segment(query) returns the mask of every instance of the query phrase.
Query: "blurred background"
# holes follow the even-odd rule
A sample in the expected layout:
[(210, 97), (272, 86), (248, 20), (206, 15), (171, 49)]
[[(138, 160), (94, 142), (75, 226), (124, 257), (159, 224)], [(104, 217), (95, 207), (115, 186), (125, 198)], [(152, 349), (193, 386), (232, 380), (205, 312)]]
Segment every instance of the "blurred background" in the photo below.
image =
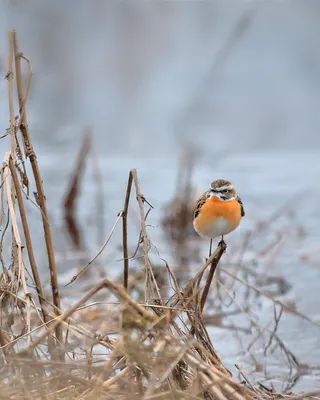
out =
[[(32, 61), (33, 78), (27, 106), (30, 131), (33, 139), (44, 181), (57, 250), (61, 283), (74, 274), (66, 270), (72, 246), (66, 243), (67, 236), (61, 233), (63, 225), (63, 200), (85, 131), (91, 130), (95, 164), (88, 163), (81, 186), (81, 194), (77, 210), (80, 226), (85, 235), (86, 249), (92, 255), (103, 244), (123, 203), (129, 169), (137, 168), (143, 193), (154, 207), (150, 217), (150, 234), (157, 248), (155, 258), (166, 257), (176, 263), (164, 240), (160, 222), (166, 205), (173, 197), (179, 180), (178, 167), (183, 154), (189, 154), (192, 171), (193, 199), (207, 189), (212, 179), (223, 178), (232, 181), (243, 199), (246, 214), (241, 227), (228, 238), (229, 247), (238, 248), (246, 234), (256, 228), (261, 221), (269, 221), (277, 210), (290, 211), (290, 218), (278, 219), (275, 227), (264, 232), (249, 253), (250, 262), (256, 258), (257, 251), (278, 237), (279, 232), (292, 241), (277, 254), (277, 261), (264, 265), (265, 270), (286, 278), (292, 288), (288, 296), (300, 311), (319, 322), (320, 236), (318, 202), (320, 194), (320, 111), (320, 4), (318, 0), (274, 1), (116, 1), (80, 0), (76, 2), (29, 0), (0, 0), (0, 71), (3, 78), (7, 70), (7, 31), (16, 28), (21, 51)], [(285, 339), (306, 364), (319, 364), (320, 350), (319, 328), (288, 317), (282, 331)], [(215, 342), (220, 352), (233, 362), (240, 346), (230, 346), (231, 332), (217, 331)], [(0, 133), (9, 126), (6, 79), (0, 80)], [(115, 239), (114, 247), (104, 255), (106, 262), (113, 265), (122, 256)], [(206, 256), (208, 243), (200, 242), (200, 259)], [(33, 229), (34, 240), (42, 241), (42, 234), (35, 225)], [(308, 369), (307, 378), (300, 387), (308, 387), (309, 381), (316, 378)], [(0, 141), (1, 154), (8, 149), (8, 142)], [(35, 219), (39, 218), (37, 209), (29, 207)], [(94, 171), (99, 171), (99, 180), (94, 179)], [(139, 233), (137, 220), (132, 229)], [(110, 269), (101, 274), (115, 274)]]

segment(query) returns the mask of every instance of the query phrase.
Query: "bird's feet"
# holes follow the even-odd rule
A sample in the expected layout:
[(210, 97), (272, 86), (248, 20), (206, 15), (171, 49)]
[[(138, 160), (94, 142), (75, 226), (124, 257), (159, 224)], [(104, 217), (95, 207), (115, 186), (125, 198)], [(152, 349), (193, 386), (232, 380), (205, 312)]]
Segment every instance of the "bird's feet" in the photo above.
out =
[(226, 252), (227, 245), (222, 236), (222, 239), (219, 241), (218, 246), (225, 250)]

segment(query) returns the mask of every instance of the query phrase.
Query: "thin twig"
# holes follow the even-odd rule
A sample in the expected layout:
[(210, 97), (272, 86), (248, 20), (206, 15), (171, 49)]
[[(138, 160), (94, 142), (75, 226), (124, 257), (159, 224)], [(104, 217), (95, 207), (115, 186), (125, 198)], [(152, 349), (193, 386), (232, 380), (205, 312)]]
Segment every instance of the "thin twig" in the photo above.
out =
[(283, 309), (283, 310), (293, 314), (303, 319), (320, 328), (320, 323), (314, 320), (303, 314), (291, 307), (274, 298), (274, 297), (270, 295), (266, 292), (238, 277), (234, 274), (223, 268), (220, 268), (220, 270), (237, 281), (248, 287), (258, 293), (272, 301), (274, 303), (280, 305)]
[(88, 267), (95, 261), (104, 250), (107, 245), (112, 237), (116, 227), (118, 223), (122, 216), (123, 211), (121, 211), (118, 215), (116, 220), (107, 239), (100, 250), (98, 252), (94, 257), (94, 258), (89, 261), (76, 275), (72, 277), (72, 278), (68, 283), (64, 285), (65, 287), (69, 285), (75, 281), (87, 268)]

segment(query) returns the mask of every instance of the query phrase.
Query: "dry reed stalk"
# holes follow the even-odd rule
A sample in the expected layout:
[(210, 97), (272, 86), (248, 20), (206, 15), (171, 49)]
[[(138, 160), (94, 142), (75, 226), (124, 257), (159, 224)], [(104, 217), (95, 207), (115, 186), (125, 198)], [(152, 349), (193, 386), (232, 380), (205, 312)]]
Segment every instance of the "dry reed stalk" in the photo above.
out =
[(12, 158), (10, 155), (9, 160), (9, 167), (14, 185), (17, 198), (19, 211), (25, 238), (26, 246), (30, 264), (34, 280), (36, 291), (38, 295), (39, 302), (41, 309), (43, 318), (46, 323), (50, 321), (51, 319), (47, 311), (46, 306), (45, 297), (37, 267), (33, 249), (32, 241), (30, 233), (26, 214), (20, 186), (14, 163)]
[[(221, 258), (227, 247), (224, 241), (220, 241), (215, 252), (215, 257), (213, 258), (207, 278), (206, 283), (201, 296), (200, 295), (200, 286), (204, 271), (203, 271), (195, 285), (196, 293), (196, 303), (198, 304), (197, 308), (196, 321), (201, 317), (206, 301), (215, 271)], [(190, 332), (191, 335), (194, 335), (195, 331), (196, 324), (194, 324)], [(212, 246), (212, 238), (210, 244), (209, 257), (211, 256)]]
[[(209, 353), (217, 362), (224, 371), (228, 373), (227, 369), (223, 365), (212, 344), (209, 336), (201, 319), (201, 311), (199, 315), (197, 308), (194, 307), (194, 299), (200, 295), (200, 289), (199, 282), (208, 266), (211, 265), (211, 270), (216, 268), (225, 249), (225, 244), (219, 243), (214, 253), (209, 258), (204, 265), (188, 283), (184, 289), (173, 297), (169, 305), (172, 307), (178, 307), (180, 306), (187, 310), (187, 316), (191, 324), (190, 335), (192, 336), (196, 334), (197, 338), (202, 342)], [(208, 293), (211, 282), (210, 273), (205, 286), (205, 293)], [(171, 321), (177, 316), (177, 312), (172, 312), (170, 317)], [(205, 294), (203, 305), (205, 304), (207, 294)]]
[(83, 175), (84, 170), (85, 166), (85, 162), (91, 150), (92, 144), (92, 136), (91, 132), (87, 130), (83, 138), (80, 150), (77, 156), (77, 158), (72, 175), (67, 192), (64, 199), (64, 205), (65, 221), (69, 235), (76, 250), (81, 250), (83, 246), (80, 235), (80, 231), (75, 213), (75, 203), (79, 195), (80, 185), (80, 181)]
[(214, 257), (212, 262), (210, 268), (206, 282), (206, 284), (202, 293), (200, 307), (200, 314), (202, 313), (206, 302), (209, 291), (214, 274), (215, 271), (222, 256), (225, 251), (227, 246), (226, 246), (225, 242), (220, 242), (215, 253), (215, 257)]
[(23, 290), (25, 295), (27, 299), (27, 314), (28, 312), (27, 321), (27, 330), (29, 333), (31, 329), (30, 324), (30, 300), (31, 294), (27, 287), (25, 277), (24, 270), (25, 268), (23, 258), (22, 250), (23, 246), (20, 236), (17, 220), (15, 211), (15, 207), (13, 199), (13, 194), (11, 189), (10, 176), (9, 162), (11, 155), (7, 151), (4, 158), (4, 182), (6, 187), (7, 199), (10, 217), (11, 217), (12, 229), (14, 240), (14, 245), (17, 249), (17, 265), (18, 269), (17, 288), (17, 293), (18, 291), (20, 282), (21, 280)]
[[(25, 153), (25, 155), (30, 161), (32, 169), (37, 190), (36, 200), (42, 212), (41, 214), (49, 266), (51, 285), (52, 288), (53, 302), (56, 307), (55, 311), (58, 316), (61, 306), (58, 281), (55, 260), (52, 238), (47, 209), (42, 179), (36, 156), (29, 133), (27, 122), (26, 107), (26, 97), (27, 93), (24, 92), (22, 81), (21, 64), (21, 58), (22, 56), (19, 50), (15, 31), (12, 31), (14, 50), (15, 61), (16, 81), (19, 104), (19, 111), (20, 115), (19, 128), (22, 135)], [(56, 326), (56, 336), (59, 343), (63, 343), (62, 327), (60, 324)], [(64, 357), (61, 347), (59, 353), (61, 359), (65, 358)]]
[(9, 52), (8, 53), (8, 71), (6, 76), (8, 81), (8, 101), (9, 107), (10, 123), (11, 145), (11, 150), (15, 158), (16, 142), (16, 128), (17, 130), (14, 112), (13, 88), (14, 64), (13, 65), (14, 54), (14, 37), (13, 32), (9, 32), (8, 37)]
[(170, 304), (171, 307), (175, 307), (179, 305), (180, 304), (184, 304), (184, 303), (189, 298), (193, 291), (193, 289), (199, 280), (202, 276), (204, 272), (212, 263), (214, 264), (219, 261), (224, 251), (224, 247), (222, 247), (218, 245), (214, 253), (208, 258), (204, 264), (193, 278), (191, 278), (184, 289), (180, 291), (183, 295), (182, 297), (178, 296), (175, 296)]
[(145, 281), (145, 303), (148, 304), (152, 298), (152, 300), (157, 299), (162, 304), (162, 300), (159, 288), (155, 278), (149, 258), (148, 251), (149, 253), (149, 241), (147, 233), (146, 226), (143, 203), (146, 201), (140, 190), (140, 186), (136, 170), (132, 169), (130, 172), (135, 186), (136, 194), (136, 198), (138, 202), (140, 215), (141, 233), (142, 237), (143, 251), (144, 263), (146, 276)]
[(93, 179), (96, 185), (96, 215), (97, 237), (97, 243), (100, 244), (102, 239), (105, 235), (105, 219), (104, 186), (104, 182), (99, 163), (98, 155), (94, 145), (92, 147), (90, 152), (91, 158)]
[(122, 214), (123, 230), (122, 235), (123, 233), (123, 246), (124, 268), (124, 278), (123, 276), (124, 283), (124, 287), (127, 291), (128, 289), (128, 283), (129, 265), (128, 244), (128, 227), (127, 220), (129, 204), (132, 184), (132, 176), (131, 171), (129, 174), (127, 187), (123, 210)]
[[(8, 65), (8, 71), (7, 75), (8, 83), (8, 97), (10, 120), (11, 146), (11, 155), (7, 158), (6, 163), (8, 163), (12, 178), (12, 183), (11, 194), (13, 209), (11, 215), (15, 208), (15, 199), (17, 196), (21, 218), (23, 214), (24, 216), (22, 221), (25, 233), (26, 234), (25, 228), (29, 231), (26, 225), (26, 220), (19, 183), (15, 169), (16, 152), (20, 155), (20, 148), (16, 138), (17, 128), (14, 113), (13, 88), (14, 64), (13, 62), (15, 50), (15, 33), (11, 31), (8, 35), (9, 48)], [(27, 324), (30, 329), (30, 304), (31, 298), (26, 288), (24, 274), (24, 268), (19, 261), (19, 257), (17, 254), (17, 249), (19, 252), (19, 247), (16, 242), (17, 234), (13, 227), (12, 234), (12, 247), (14, 264), (20, 265), (18, 276), (23, 278), (23, 285), (25, 293), (27, 296)], [(27, 245), (30, 262), (34, 275), (34, 279), (36, 283), (37, 291), (41, 285), (39, 287), (40, 280), (36, 270), (33, 252), (30, 252), (31, 241), (30, 234), (29, 237), (26, 236)], [(40, 288), (39, 296), (40, 302), (43, 307), (43, 293)], [(43, 314), (45, 321), (49, 321), (47, 317), (45, 317), (46, 312), (43, 308)]]
[[(8, 56), (8, 71), (7, 75), (8, 83), (8, 100), (9, 106), (10, 124), (11, 146), (11, 150), (12, 156), (15, 161), (16, 153), (16, 129), (17, 129), (15, 121), (14, 111), (13, 88), (13, 83), (14, 69), (13, 65), (14, 53), (14, 37), (11, 31), (8, 35), (8, 49), (9, 47)], [(13, 271), (16, 275), (16, 268), (19, 263), (18, 256), (18, 245), (16, 242), (16, 236), (12, 226), (12, 261)], [(15, 191), (13, 183), (11, 187), (12, 197), (13, 209), (15, 209)], [(19, 279), (18, 284), (19, 286)]]

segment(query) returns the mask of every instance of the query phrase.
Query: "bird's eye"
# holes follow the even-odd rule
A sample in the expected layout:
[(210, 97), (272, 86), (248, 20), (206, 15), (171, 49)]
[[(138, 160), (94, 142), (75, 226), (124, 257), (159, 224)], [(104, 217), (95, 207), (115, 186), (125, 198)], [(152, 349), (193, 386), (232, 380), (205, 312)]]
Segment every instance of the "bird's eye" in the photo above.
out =
[(229, 191), (226, 189), (221, 191), (222, 194), (225, 194)]

